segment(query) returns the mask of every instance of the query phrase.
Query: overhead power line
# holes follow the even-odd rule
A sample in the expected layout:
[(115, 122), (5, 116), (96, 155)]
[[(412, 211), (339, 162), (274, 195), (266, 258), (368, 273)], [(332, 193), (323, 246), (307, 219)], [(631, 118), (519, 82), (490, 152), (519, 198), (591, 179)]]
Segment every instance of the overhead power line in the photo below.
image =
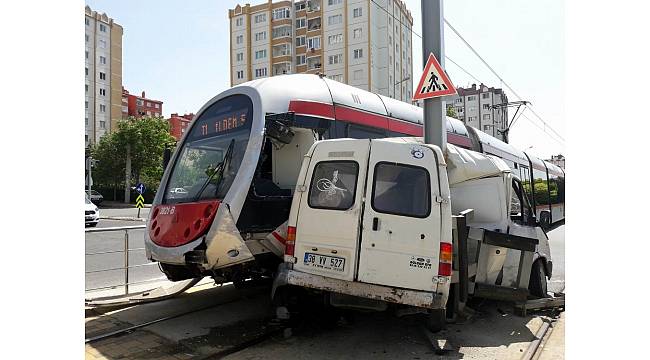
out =
[[(445, 23), (481, 61), (519, 100), (523, 100), (523, 98), (501, 77), (487, 62), (465, 39), (449, 22), (447, 19), (443, 19)], [(531, 107), (527, 105), (527, 106), (536, 117), (544, 124), (545, 128), (549, 129), (559, 138), (564, 142), (564, 138), (552, 127), (548, 123), (542, 119), (540, 115), (535, 112)], [(530, 118), (523, 116), (531, 122), (533, 121)], [(544, 132), (548, 133), (544, 128)]]

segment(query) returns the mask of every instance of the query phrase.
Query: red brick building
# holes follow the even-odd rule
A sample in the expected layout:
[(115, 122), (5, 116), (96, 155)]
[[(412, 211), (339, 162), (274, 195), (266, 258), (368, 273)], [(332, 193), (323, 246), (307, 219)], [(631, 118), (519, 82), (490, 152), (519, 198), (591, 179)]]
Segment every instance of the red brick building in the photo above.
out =
[(172, 113), (170, 118), (166, 120), (170, 123), (170, 134), (178, 141), (180, 140), (190, 123), (194, 117), (193, 113), (183, 115), (179, 115), (176, 113)]
[(143, 90), (141, 96), (133, 95), (129, 93), (126, 89), (122, 88), (122, 117), (125, 118), (129, 116), (133, 116), (137, 118), (144, 116), (162, 116), (162, 101), (150, 99), (146, 98), (145, 92)]

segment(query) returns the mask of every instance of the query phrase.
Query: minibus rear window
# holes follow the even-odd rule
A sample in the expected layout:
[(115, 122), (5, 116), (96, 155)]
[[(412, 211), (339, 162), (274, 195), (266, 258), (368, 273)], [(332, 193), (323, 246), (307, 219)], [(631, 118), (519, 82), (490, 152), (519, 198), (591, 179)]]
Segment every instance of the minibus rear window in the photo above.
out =
[(355, 198), (358, 173), (358, 163), (353, 161), (325, 161), (317, 163), (313, 172), (308, 201), (309, 206), (313, 208), (337, 210), (346, 210), (352, 207)]
[(383, 213), (420, 218), (429, 217), (431, 201), (429, 172), (424, 168), (401, 164), (379, 162), (375, 167), (373, 186), (372, 206), (375, 211)]

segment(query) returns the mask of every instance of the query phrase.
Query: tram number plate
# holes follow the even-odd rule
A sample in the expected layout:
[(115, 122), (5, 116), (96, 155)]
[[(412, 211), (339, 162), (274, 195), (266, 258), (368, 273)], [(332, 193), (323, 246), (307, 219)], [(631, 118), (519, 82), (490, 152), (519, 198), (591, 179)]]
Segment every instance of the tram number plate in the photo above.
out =
[(311, 253), (304, 253), (304, 264), (309, 266), (326, 270), (331, 270), (340, 272), (344, 271), (345, 262), (345, 258), (336, 257), (332, 256), (322, 255)]

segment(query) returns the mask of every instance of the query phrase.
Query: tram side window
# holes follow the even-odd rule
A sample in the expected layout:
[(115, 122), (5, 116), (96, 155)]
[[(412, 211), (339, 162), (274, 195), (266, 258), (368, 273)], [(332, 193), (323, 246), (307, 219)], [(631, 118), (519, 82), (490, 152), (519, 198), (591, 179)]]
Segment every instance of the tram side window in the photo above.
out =
[(530, 179), (530, 169), (526, 166), (521, 166), (520, 164), (520, 179), (522, 183), (522, 186), (525, 192), (529, 199), (532, 199), (532, 191)]
[(346, 136), (350, 138), (359, 139), (368, 139), (383, 138), (387, 135), (382, 131), (378, 129), (373, 129), (365, 127), (349, 124), (347, 128)]
[[(549, 173), (549, 185), (548, 183), (549, 191), (549, 202), (552, 204), (558, 204), (564, 201), (562, 200), (561, 202), (560, 192), (560, 188), (559, 177), (555, 175), (550, 175)], [(563, 193), (562, 196), (563, 197)]]
[(533, 175), (534, 181), (533, 185), (534, 195), (534, 200), (536, 205), (548, 205), (549, 201), (548, 180), (545, 171), (533, 168)]

